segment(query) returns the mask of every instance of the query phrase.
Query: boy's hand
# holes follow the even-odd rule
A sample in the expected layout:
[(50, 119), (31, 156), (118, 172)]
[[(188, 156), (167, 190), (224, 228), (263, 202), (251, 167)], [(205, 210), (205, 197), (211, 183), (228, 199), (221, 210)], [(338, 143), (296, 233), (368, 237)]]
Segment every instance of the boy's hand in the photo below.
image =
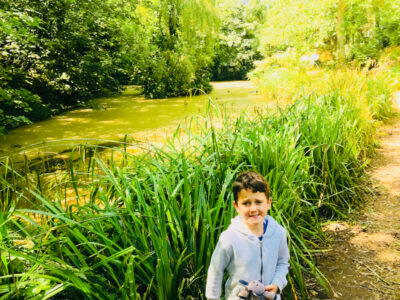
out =
[(273, 284), (267, 286), (265, 286), (265, 290), (269, 292), (277, 293), (279, 289), (277, 285)]

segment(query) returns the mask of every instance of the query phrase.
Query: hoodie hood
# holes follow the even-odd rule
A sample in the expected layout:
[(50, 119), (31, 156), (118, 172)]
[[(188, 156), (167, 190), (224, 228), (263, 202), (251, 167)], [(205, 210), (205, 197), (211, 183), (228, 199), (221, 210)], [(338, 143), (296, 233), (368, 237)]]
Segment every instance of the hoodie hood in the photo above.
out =
[[(239, 215), (237, 216), (231, 220), (231, 224), (229, 225), (228, 230), (232, 230), (244, 235), (250, 239), (253, 240), (258, 240), (258, 237), (253, 233), (244, 225), (242, 221), (242, 217)], [(263, 237), (272, 236), (278, 225), (278, 224), (271, 216), (267, 215), (263, 221), (268, 220), (268, 225), (266, 231), (263, 235)]]

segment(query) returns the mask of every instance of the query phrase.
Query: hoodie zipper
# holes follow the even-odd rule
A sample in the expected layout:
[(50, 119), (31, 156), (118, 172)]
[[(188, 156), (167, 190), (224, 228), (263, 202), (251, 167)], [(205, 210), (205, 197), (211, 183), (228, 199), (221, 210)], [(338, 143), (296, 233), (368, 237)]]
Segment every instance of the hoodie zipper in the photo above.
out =
[(261, 264), (260, 275), (260, 279), (261, 277), (260, 281), (263, 282), (263, 257), (262, 245), (262, 241), (263, 240), (259, 241), (260, 245), (260, 252)]
[[(262, 237), (260, 241), (259, 240), (260, 246), (260, 256), (261, 260), (260, 277), (260, 281), (263, 282), (263, 246), (262, 248), (263, 244)], [(268, 224), (268, 220), (265, 220), (264, 223), (264, 230), (263, 235), (264, 235), (267, 229)]]

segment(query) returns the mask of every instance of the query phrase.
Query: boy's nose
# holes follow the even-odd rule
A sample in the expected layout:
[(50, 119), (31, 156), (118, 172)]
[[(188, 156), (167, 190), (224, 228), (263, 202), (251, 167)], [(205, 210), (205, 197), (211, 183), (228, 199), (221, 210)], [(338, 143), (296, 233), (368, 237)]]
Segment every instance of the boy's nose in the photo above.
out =
[(251, 212), (252, 211), (256, 211), (257, 209), (256, 205), (254, 204), (253, 203), (250, 207)]

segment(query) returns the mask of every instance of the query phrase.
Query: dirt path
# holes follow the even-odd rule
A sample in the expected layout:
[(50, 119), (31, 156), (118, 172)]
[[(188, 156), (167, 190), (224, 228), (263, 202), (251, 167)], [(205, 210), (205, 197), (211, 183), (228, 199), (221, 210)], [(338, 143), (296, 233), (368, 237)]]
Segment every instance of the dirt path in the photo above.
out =
[[(374, 183), (373, 189), (377, 192), (375, 197), (367, 204), (363, 213), (353, 224), (343, 223), (330, 224), (327, 228), (327, 235), (332, 241), (331, 248), (318, 258), (318, 265), (327, 276), (331, 283), (333, 292), (333, 299), (400, 299), (400, 115), (399, 113), (383, 128), (379, 150), (376, 157), (372, 159), (371, 166), (369, 173)], [(325, 294), (315, 291), (313, 299), (330, 299)]]

